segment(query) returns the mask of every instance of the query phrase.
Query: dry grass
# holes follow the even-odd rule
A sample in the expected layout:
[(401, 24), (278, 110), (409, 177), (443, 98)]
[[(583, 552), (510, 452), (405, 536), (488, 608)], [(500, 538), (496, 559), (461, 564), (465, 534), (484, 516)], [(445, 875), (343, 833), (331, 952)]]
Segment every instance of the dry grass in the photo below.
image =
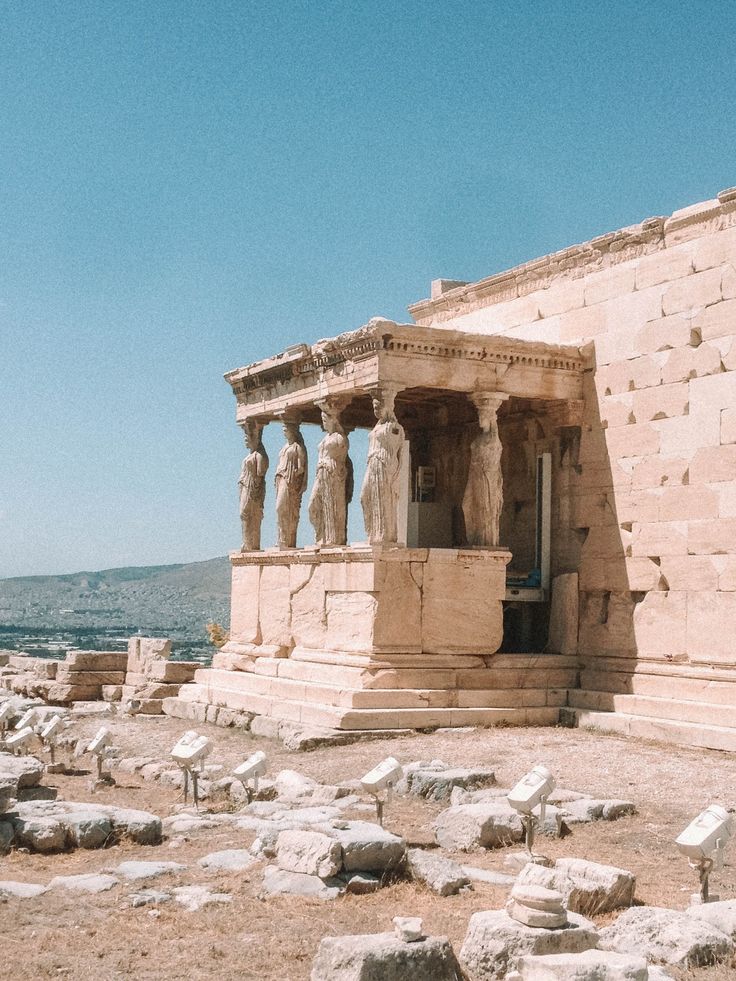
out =
[[(209, 851), (249, 845), (253, 835), (223, 827), (193, 835), (178, 847), (141, 848), (125, 842), (103, 851), (46, 856), (15, 853), (3, 860), (0, 879), (46, 882), (54, 875), (98, 871), (131, 857), (176, 860), (190, 866), (180, 879), (162, 878), (143, 885), (166, 890), (166, 885), (200, 883), (233, 895), (233, 902), (189, 913), (174, 903), (162, 904), (155, 916), (148, 907), (132, 909), (126, 896), (137, 886), (121, 886), (95, 897), (58, 890), (33, 900), (11, 900), (0, 906), (0, 929), (3, 940), (0, 978), (149, 979), (202, 978), (295, 981), (308, 978), (319, 939), (324, 935), (386, 931), (394, 915), (421, 914), (430, 932), (449, 936), (458, 949), (473, 911), (500, 907), (507, 897), (503, 889), (479, 883), (474, 891), (445, 899), (407, 882), (395, 882), (372, 896), (347, 896), (335, 902), (278, 897), (263, 901), (257, 898), (262, 866), (237, 874), (205, 874), (195, 861)], [(736, 776), (736, 758), (725, 754), (678, 749), (582, 731), (558, 729), (501, 729), (419, 735), (298, 754), (286, 751), (282, 745), (235, 732), (206, 727), (216, 744), (211, 760), (230, 767), (258, 747), (271, 758), (271, 772), (289, 766), (327, 783), (358, 776), (383, 755), (393, 754), (403, 761), (438, 758), (457, 765), (481, 764), (495, 768), (499, 783), (506, 786), (537, 761), (551, 765), (561, 786), (602, 796), (634, 799), (640, 813), (615, 822), (579, 827), (564, 840), (540, 839), (549, 857), (572, 855), (630, 869), (637, 874), (637, 901), (683, 909), (695, 887), (693, 874), (674, 848), (673, 839), (695, 813), (712, 800), (732, 805)], [(87, 776), (48, 776), (66, 800), (98, 800), (150, 810), (165, 816), (177, 805), (179, 791), (118, 773), (119, 785), (94, 796), (89, 793)], [(173, 719), (112, 720), (117, 740), (126, 755), (163, 755), (186, 725)], [(417, 845), (433, 841), (431, 823), (440, 806), (399, 797), (388, 810), (386, 825)], [(502, 871), (505, 850), (455, 856), (468, 864)], [(714, 877), (713, 888), (725, 897), (736, 896), (736, 870), (731, 863)], [(736, 978), (736, 971), (720, 965), (677, 975), (707, 981)], [(90, 733), (101, 724), (97, 719), (83, 723)], [(609, 913), (596, 921), (604, 924), (615, 916)]]

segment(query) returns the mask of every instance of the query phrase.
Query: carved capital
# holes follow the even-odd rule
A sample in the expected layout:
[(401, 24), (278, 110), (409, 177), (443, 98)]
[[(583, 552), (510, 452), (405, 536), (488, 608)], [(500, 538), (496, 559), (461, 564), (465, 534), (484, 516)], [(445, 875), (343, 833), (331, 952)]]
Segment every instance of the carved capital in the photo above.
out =
[(367, 391), (370, 396), (373, 403), (373, 408), (376, 419), (381, 420), (382, 413), (386, 413), (391, 419), (396, 419), (394, 409), (396, 396), (402, 388), (401, 384), (385, 382), (373, 387)]
[(469, 394), (470, 399), (476, 407), (478, 413), (479, 423), (483, 430), (488, 430), (496, 421), (499, 408), (509, 397), (507, 394), (494, 392), (477, 392)]

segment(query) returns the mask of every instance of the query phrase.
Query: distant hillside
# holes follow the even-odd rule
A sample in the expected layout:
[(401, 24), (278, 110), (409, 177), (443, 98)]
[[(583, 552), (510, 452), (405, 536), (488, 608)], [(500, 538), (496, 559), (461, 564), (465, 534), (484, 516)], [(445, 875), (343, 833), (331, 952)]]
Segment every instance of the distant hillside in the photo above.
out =
[(160, 566), (130, 567), (55, 576), (33, 576), (0, 580), (0, 627), (15, 627), (55, 629), (117, 627), (161, 633), (174, 637), (205, 637), (205, 623), (211, 619), (226, 625), (229, 613), (230, 566), (227, 557), (219, 557), (208, 561)]

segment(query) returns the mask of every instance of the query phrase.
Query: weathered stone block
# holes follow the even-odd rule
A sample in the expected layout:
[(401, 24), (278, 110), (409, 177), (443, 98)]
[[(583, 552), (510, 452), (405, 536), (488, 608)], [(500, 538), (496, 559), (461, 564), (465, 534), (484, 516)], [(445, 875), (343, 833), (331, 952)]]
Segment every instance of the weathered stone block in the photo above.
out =
[(660, 434), (656, 427), (645, 423), (606, 430), (606, 441), (611, 459), (618, 459), (630, 457), (642, 457), (656, 454), (660, 447)]
[(646, 959), (634, 955), (620, 954), (611, 951), (589, 950), (577, 954), (527, 955), (522, 956), (517, 963), (518, 981), (651, 981)]
[(568, 926), (556, 929), (532, 928), (515, 921), (504, 910), (476, 912), (471, 918), (459, 956), (461, 962), (475, 981), (496, 981), (505, 977), (508, 971), (514, 969), (522, 956), (567, 953), (575, 953), (597, 947), (598, 935), (593, 923), (574, 913), (570, 913)]
[(633, 622), (637, 648), (640, 655), (674, 658), (686, 656), (687, 594), (683, 592), (648, 592), (643, 600), (634, 607)]
[(541, 291), (537, 294), (537, 299), (540, 316), (546, 318), (574, 309), (583, 307), (585, 303), (583, 280), (570, 280)]
[(91, 701), (101, 698), (101, 686), (97, 685), (87, 686), (63, 684), (57, 684), (55, 683), (48, 688), (46, 695), (47, 701), (52, 704), (68, 704), (74, 701)]
[(695, 484), (702, 484), (723, 481), (733, 481), (736, 477), (736, 445), (722, 445), (714, 447), (705, 447), (697, 451), (690, 464), (690, 483)]
[(652, 961), (681, 966), (698, 966), (726, 961), (733, 955), (734, 945), (730, 938), (708, 923), (691, 917), (685, 912), (654, 907), (634, 907), (623, 912), (614, 923), (601, 931), (599, 945), (602, 949), (643, 956)]
[(416, 848), (408, 850), (407, 855), (408, 868), (413, 879), (425, 884), (436, 893), (443, 896), (454, 895), (470, 884), (470, 880), (459, 864), (448, 859), (437, 853)]
[(520, 817), (510, 806), (505, 798), (497, 798), (477, 803), (452, 806), (439, 814), (434, 823), (435, 837), (440, 847), (450, 850), (470, 851), (479, 848), (502, 847), (522, 839), (523, 829)]
[(661, 521), (656, 523), (635, 524), (633, 528), (631, 546), (631, 555), (638, 556), (686, 555), (688, 551), (688, 526), (686, 521)]
[(375, 595), (361, 592), (326, 593), (326, 607), (327, 629), (325, 645), (330, 649), (359, 652), (371, 650), (373, 645), (373, 628), (379, 602)]
[(699, 312), (692, 320), (692, 328), (698, 331), (703, 341), (709, 341), (717, 338), (736, 334), (736, 299), (727, 299), (708, 307), (704, 310)]
[(678, 314), (650, 321), (638, 331), (633, 341), (634, 350), (640, 354), (650, 354), (684, 347), (690, 343), (692, 326), (690, 317)]
[(636, 289), (640, 290), (659, 284), (682, 279), (693, 272), (693, 255), (694, 247), (689, 243), (681, 246), (676, 246), (641, 257), (636, 264)]
[(664, 521), (678, 521), (717, 518), (719, 511), (719, 499), (715, 491), (708, 488), (691, 483), (690, 485), (664, 488), (659, 499), (659, 520)]
[(736, 518), (720, 518), (712, 520), (690, 521), (688, 535), (688, 552), (693, 555), (714, 554), (727, 554), (736, 551)]
[(342, 869), (342, 849), (339, 843), (332, 838), (318, 832), (297, 830), (291, 831), (287, 830), (280, 833), (277, 841), (276, 860), (278, 866), (286, 871), (318, 876), (324, 879), (335, 875)]
[(327, 626), (326, 603), (326, 595), (323, 569), (317, 565), (302, 566), (292, 565), (290, 573), (292, 632), (294, 643), (299, 646), (321, 650), (325, 645)]
[(687, 600), (687, 649), (690, 661), (696, 663), (727, 665), (736, 664), (736, 647), (733, 641), (736, 630), (736, 592), (689, 592)]
[(635, 876), (629, 871), (580, 859), (564, 858), (556, 860), (554, 868), (546, 868), (540, 865), (530, 863), (518, 874), (517, 885), (534, 884), (560, 892), (568, 909), (586, 916), (593, 916), (633, 904), (635, 889)]
[(259, 585), (258, 601), (261, 638), (262, 643), (286, 647), (290, 646), (292, 641), (291, 622), (290, 570), (288, 565), (267, 565), (262, 567)]
[(717, 268), (693, 274), (678, 282), (673, 283), (665, 291), (662, 297), (662, 309), (665, 316), (696, 308), (706, 307), (721, 300), (721, 270)]
[(403, 981), (461, 981), (462, 973), (449, 942), (446, 938), (429, 938), (407, 943), (391, 933), (358, 936), (325, 937), (321, 942), (312, 968), (311, 981)]
[(721, 368), (721, 354), (717, 347), (703, 342), (697, 347), (685, 346), (671, 351), (662, 367), (662, 383), (666, 384), (686, 381), (694, 377), (703, 377), (719, 372)]
[(166, 661), (155, 661), (150, 664), (147, 671), (148, 678), (152, 681), (159, 681), (171, 684), (180, 684), (191, 681), (200, 665), (194, 662), (174, 661), (168, 660)]
[(261, 568), (257, 565), (233, 565), (232, 570), (230, 639), (236, 643), (255, 644), (260, 643), (259, 606), (259, 585)]
[(577, 573), (569, 573), (553, 577), (552, 586), (549, 631), (547, 648), (553, 652), (571, 656), (577, 654), (578, 644), (578, 620), (579, 616), (578, 577)]
[(661, 385), (654, 389), (647, 389), (635, 392), (633, 402), (633, 410), (637, 423), (676, 416), (687, 415), (689, 408), (689, 389), (686, 381), (673, 384)]
[(385, 562), (385, 567), (373, 631), (373, 644), (375, 649), (391, 649), (409, 652), (415, 649), (420, 649), (421, 639), (422, 596), (421, 587), (425, 563), (410, 562)]
[(377, 825), (360, 821), (351, 821), (335, 829), (334, 836), (342, 847), (344, 868), (346, 872), (361, 871), (379, 872), (394, 868), (400, 865), (404, 858), (406, 847), (404, 840)]
[(429, 653), (450, 653), (455, 651), (482, 650), (491, 653), (499, 648), (503, 635), (503, 615), (501, 603), (491, 598), (505, 595), (505, 562), (490, 560), (477, 561), (473, 559), (464, 565), (450, 561), (429, 561), (424, 571), (422, 602), (422, 651)]
[(720, 266), (725, 262), (733, 262), (736, 255), (736, 228), (733, 227), (703, 236), (693, 243), (693, 262), (696, 272)]
[(128, 651), (116, 652), (107, 652), (72, 650), (67, 653), (64, 663), (66, 669), (77, 671), (89, 670), (108, 671), (127, 671)]

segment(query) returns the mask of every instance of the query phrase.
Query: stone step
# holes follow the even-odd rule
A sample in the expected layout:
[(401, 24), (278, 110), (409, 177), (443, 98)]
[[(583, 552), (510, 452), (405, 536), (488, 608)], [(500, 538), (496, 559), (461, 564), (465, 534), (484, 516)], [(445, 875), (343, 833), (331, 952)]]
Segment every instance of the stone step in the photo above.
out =
[(617, 671), (597, 670), (593, 666), (582, 671), (580, 678), (581, 690), (660, 697), (665, 689), (668, 696), (680, 700), (690, 700), (723, 706), (733, 705), (736, 680), (736, 673), (728, 680), (679, 676), (674, 675), (665, 677), (660, 673), (653, 674), (621, 670)]
[(454, 670), (448, 669), (417, 668), (373, 669), (326, 663), (301, 661), (288, 658), (272, 658), (260, 657), (254, 661), (252, 674), (273, 676), (309, 683), (319, 683), (355, 689), (404, 689), (451, 690), (461, 688), (484, 690), (510, 690), (520, 688), (571, 688), (577, 686), (577, 667), (520, 666), (516, 669), (487, 669), (483, 668)]
[(444, 689), (403, 687), (394, 689), (355, 689), (327, 684), (322, 681), (297, 681), (288, 677), (229, 671), (222, 669), (202, 669), (196, 674), (195, 683), (207, 690), (217, 689), (331, 706), (360, 709), (385, 708), (389, 709), (464, 708), (496, 708), (562, 706), (568, 704), (568, 688), (510, 688), (492, 691), (459, 689), (454, 686)]
[(558, 724), (560, 708), (553, 706), (534, 707), (462, 708), (443, 707), (405, 708), (358, 708), (321, 704), (283, 697), (196, 683), (182, 686), (179, 693), (179, 700), (214, 705), (239, 711), (248, 711), (287, 721), (338, 729), (409, 729), (451, 726), (531, 725), (548, 726)]
[(569, 703), (571, 707), (601, 711), (613, 711), (636, 716), (697, 724), (733, 727), (736, 733), (736, 713), (733, 706), (720, 705), (661, 697), (623, 694), (584, 690), (570, 691)]
[(561, 709), (563, 723), (584, 728), (593, 728), (603, 731), (633, 737), (656, 740), (671, 744), (695, 748), (704, 748), (729, 752), (736, 752), (736, 728), (718, 726), (651, 718), (616, 712), (595, 711), (578, 708)]

